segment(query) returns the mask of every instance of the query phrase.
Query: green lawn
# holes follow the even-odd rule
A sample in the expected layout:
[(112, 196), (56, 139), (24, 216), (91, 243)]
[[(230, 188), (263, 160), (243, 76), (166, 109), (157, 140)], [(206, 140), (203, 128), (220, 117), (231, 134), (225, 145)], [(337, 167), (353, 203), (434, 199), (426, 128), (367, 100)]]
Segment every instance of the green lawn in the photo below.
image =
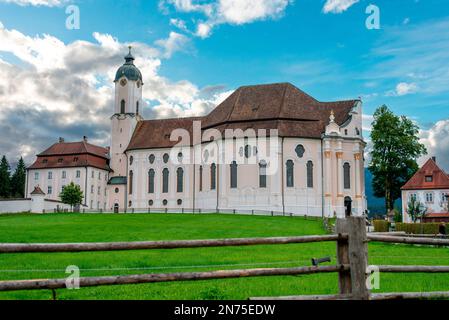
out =
[[(100, 215), (85, 215), (61, 214), (57, 215), (18, 215), (0, 216), (0, 242), (90, 242), (198, 239), (282, 236), (324, 234), (321, 222), (302, 218), (228, 215), (176, 215), (172, 214)], [(199, 271), (264, 267), (281, 267), (309, 265), (312, 257), (332, 256), (335, 264), (335, 243), (322, 243), (241, 247), (101, 252), (30, 254), (2, 254), (0, 258), (0, 280), (59, 278), (66, 277), (65, 268), (70, 265), (77, 265), (81, 270), (81, 276), (92, 276)], [(246, 299), (253, 296), (271, 296), (309, 294), (326, 294), (337, 293), (337, 274), (319, 274), (317, 275), (251, 278), (117, 286), (108, 286), (75, 290), (57, 290), (58, 299)], [(369, 247), (370, 264), (400, 264), (449, 265), (449, 252), (447, 248), (441, 248), (371, 243)], [(381, 278), (381, 292), (449, 290), (449, 275), (439, 274), (383, 274)], [(0, 299), (51, 299), (51, 291), (45, 290), (0, 293)]]

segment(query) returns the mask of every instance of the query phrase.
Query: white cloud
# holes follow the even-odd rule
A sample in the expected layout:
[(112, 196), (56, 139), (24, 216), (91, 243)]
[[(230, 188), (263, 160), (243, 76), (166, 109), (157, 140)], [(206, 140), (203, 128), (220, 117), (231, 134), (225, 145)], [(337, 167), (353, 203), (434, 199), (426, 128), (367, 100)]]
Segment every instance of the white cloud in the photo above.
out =
[(202, 38), (206, 38), (209, 37), (212, 31), (212, 28), (213, 26), (207, 23), (199, 23), (197, 27), (196, 35)]
[(359, 2), (359, 0), (327, 0), (323, 8), (323, 12), (326, 13), (341, 13), (345, 11), (351, 7), (353, 5)]
[(117, 69), (124, 62), (123, 58), (128, 51), (127, 46), (132, 44), (136, 62), (144, 77), (144, 98), (148, 105), (144, 107), (143, 114), (145, 118), (158, 118), (170, 116), (181, 116), (198, 115), (206, 113), (215, 107), (225, 89), (221, 87), (215, 91), (205, 88), (200, 88), (186, 80), (174, 82), (158, 74), (163, 60), (177, 50), (182, 50), (178, 35), (174, 32), (166, 39), (157, 42), (164, 50), (141, 43), (123, 43), (109, 34), (94, 33), (92, 41), (78, 40), (66, 44), (52, 35), (38, 35), (31, 37), (17, 31), (0, 26), (0, 52), (6, 52), (15, 56), (21, 62), (0, 60), (0, 137), (0, 154), (6, 154), (12, 161), (21, 154), (26, 157), (27, 164), (33, 160), (36, 153), (41, 151), (60, 136), (65, 137), (67, 141), (79, 140), (83, 135), (87, 135), (92, 142), (103, 145), (109, 145), (109, 118), (112, 112), (114, 93), (113, 80)]
[(428, 154), (420, 159), (419, 163), (422, 164), (430, 157), (435, 156), (440, 167), (449, 173), (449, 119), (439, 121), (432, 126), (429, 130), (422, 130), (420, 134), (421, 136), (421, 142), (424, 143), (427, 148)]
[(183, 51), (186, 46), (189, 42), (189, 39), (185, 36), (181, 34), (174, 32), (170, 32), (169, 37), (166, 39), (161, 39), (156, 41), (155, 44), (160, 47), (164, 49), (163, 57), (166, 58), (170, 58), (173, 54), (175, 52), (179, 51)]
[[(218, 0), (207, 2), (198, 3), (191, 0), (162, 0), (162, 4), (170, 4), (179, 12), (187, 13), (192, 12), (200, 13), (206, 16), (207, 20), (196, 20), (196, 31), (191, 33), (203, 38), (207, 38), (211, 35), (213, 28), (221, 24), (225, 24), (240, 25), (254, 22), (260, 20), (271, 19), (275, 19), (283, 15), (287, 7), (293, 0)], [(179, 19), (171, 19), (172, 23), (179, 25)], [(161, 6), (166, 10), (164, 5)], [(184, 28), (185, 24), (180, 27)]]
[(290, 1), (288, 0), (220, 0), (218, 4), (218, 13), (219, 19), (223, 19), (227, 23), (239, 25), (269, 18), (276, 18), (283, 14)]
[(418, 89), (416, 83), (412, 83), (400, 82), (402, 83), (398, 83), (395, 89), (395, 95), (400, 96), (416, 93)]
[(49, 6), (47, 7), (59, 6), (68, 1), (66, 0), (0, 0), (0, 2), (9, 3), (13, 3), (22, 6)]

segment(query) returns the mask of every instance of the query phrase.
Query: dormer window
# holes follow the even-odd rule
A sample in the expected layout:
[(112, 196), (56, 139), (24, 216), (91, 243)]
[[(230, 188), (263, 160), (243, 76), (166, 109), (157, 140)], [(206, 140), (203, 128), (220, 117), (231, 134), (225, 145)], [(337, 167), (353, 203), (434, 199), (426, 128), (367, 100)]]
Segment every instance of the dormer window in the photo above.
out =
[(59, 158), (58, 161), (58, 163), (62, 163), (63, 162), (63, 158)]
[(78, 157), (74, 157), (74, 162), (78, 162)]
[(48, 159), (43, 159), (43, 163), (45, 164), (48, 163)]
[(425, 176), (425, 182), (433, 182), (433, 176), (429, 175), (427, 176)]

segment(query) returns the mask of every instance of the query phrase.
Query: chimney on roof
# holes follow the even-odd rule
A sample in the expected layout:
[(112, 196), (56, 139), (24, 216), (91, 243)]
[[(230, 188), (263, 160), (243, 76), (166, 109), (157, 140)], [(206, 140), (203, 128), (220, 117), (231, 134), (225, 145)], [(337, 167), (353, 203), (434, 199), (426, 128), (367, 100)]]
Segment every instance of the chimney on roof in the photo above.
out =
[(59, 137), (59, 143), (64, 143), (64, 141), (65, 141), (63, 137)]
[(83, 136), (83, 141), (85, 142), (89, 141), (88, 140), (87, 136)]
[(436, 163), (437, 160), (435, 155), (434, 157), (433, 155), (432, 160)]

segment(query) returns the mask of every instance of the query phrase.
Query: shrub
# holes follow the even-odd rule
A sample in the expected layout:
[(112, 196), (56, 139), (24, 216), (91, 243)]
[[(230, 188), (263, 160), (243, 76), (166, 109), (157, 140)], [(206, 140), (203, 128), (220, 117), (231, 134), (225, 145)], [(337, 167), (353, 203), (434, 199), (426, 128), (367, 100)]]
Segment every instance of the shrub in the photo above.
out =
[(377, 232), (388, 232), (389, 230), (390, 223), (388, 221), (384, 220), (374, 220), (374, 231)]
[(396, 223), (396, 231), (403, 231), (410, 234), (437, 234), (439, 233), (439, 229), (440, 223)]

